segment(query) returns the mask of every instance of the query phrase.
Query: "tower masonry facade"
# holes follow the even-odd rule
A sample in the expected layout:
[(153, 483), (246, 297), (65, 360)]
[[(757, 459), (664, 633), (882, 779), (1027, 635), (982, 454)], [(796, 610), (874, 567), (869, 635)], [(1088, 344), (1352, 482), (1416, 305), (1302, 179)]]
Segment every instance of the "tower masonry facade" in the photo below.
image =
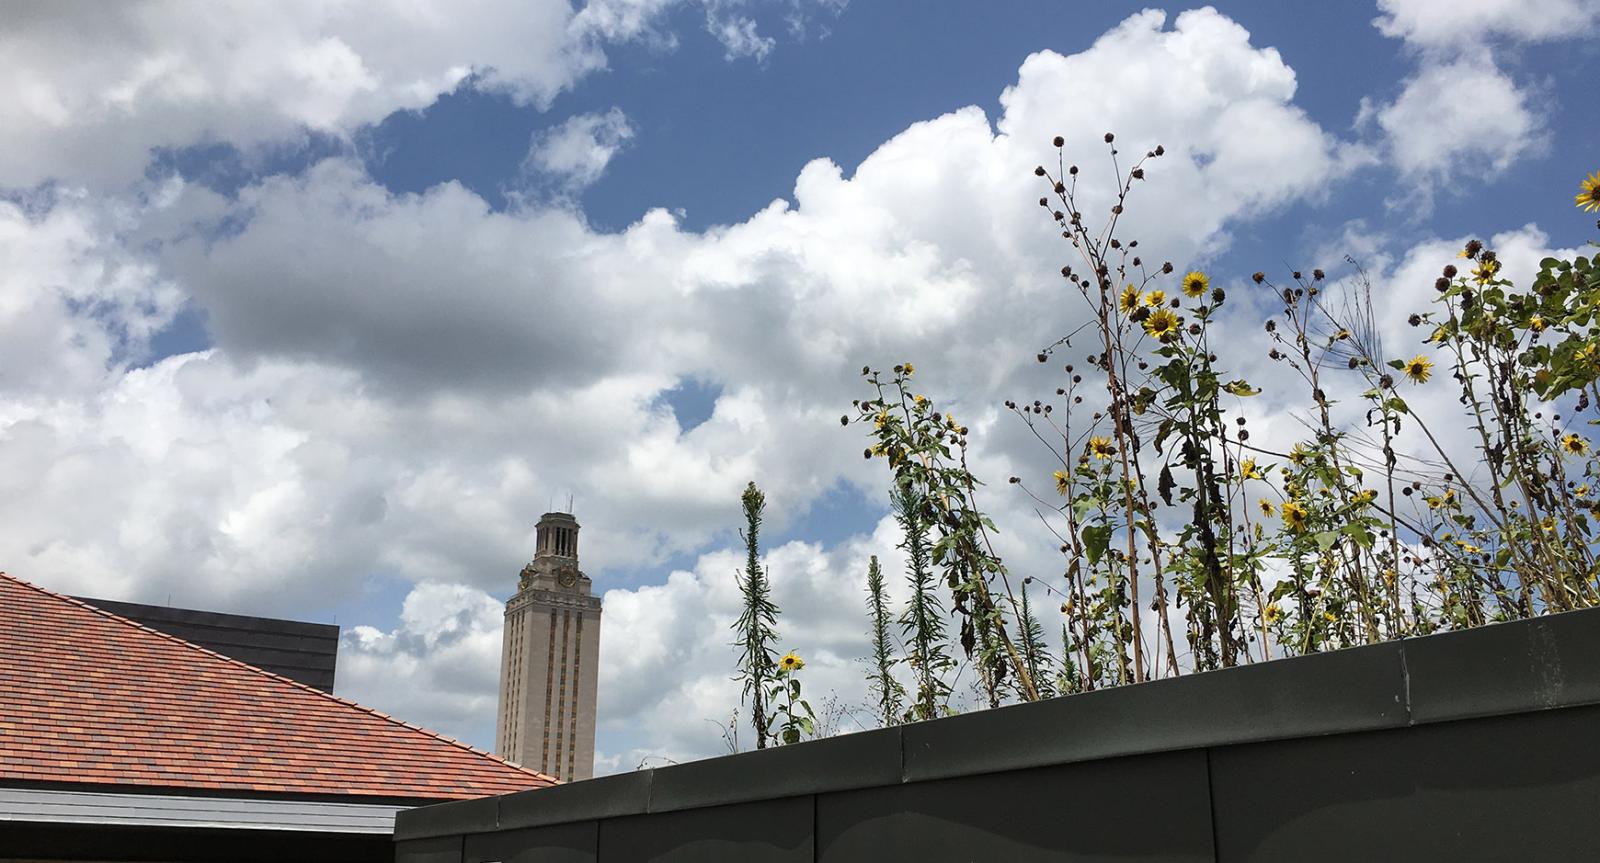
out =
[(578, 561), (578, 523), (570, 513), (543, 514), (536, 526), (536, 554), (521, 572), (518, 590), (506, 605), (497, 724), (497, 753), (506, 759), (568, 782), (593, 776), (601, 611), (601, 600), (592, 594), (591, 580), (580, 571)]

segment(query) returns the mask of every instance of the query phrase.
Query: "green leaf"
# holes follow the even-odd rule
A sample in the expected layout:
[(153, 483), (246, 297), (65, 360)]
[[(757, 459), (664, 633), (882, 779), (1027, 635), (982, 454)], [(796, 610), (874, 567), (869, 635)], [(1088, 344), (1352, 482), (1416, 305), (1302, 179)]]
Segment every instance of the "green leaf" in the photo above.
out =
[(1312, 537), (1320, 551), (1326, 551), (1332, 547), (1337, 541), (1339, 535), (1337, 531), (1322, 531), (1312, 535)]
[(1263, 391), (1259, 388), (1253, 387), (1246, 381), (1242, 379), (1238, 379), (1227, 384), (1224, 388), (1230, 394), (1241, 397), (1248, 397), (1258, 395)]
[(1085, 526), (1081, 531), (1087, 557), (1091, 566), (1097, 564), (1104, 556), (1108, 548), (1112, 532), (1111, 526), (1107, 524)]

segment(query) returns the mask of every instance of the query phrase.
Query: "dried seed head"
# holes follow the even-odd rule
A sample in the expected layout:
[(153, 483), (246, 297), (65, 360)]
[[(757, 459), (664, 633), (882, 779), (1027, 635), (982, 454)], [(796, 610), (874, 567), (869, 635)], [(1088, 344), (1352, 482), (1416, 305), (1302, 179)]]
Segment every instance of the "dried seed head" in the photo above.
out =
[(1104, 136), (1104, 141), (1109, 144), (1114, 141), (1114, 134), (1110, 132), (1106, 132)]
[(1046, 169), (1042, 166), (1036, 166), (1035, 171), (1034, 170), (1035, 176), (1042, 177), (1046, 175)]
[(1064, 138), (1058, 135), (1054, 137), (1052, 142), (1054, 147), (1059, 148), (1064, 147)]
[(1453, 278), (1457, 275), (1458, 271), (1454, 264), (1447, 264), (1442, 271), (1445, 278)]
[(1264, 272), (1258, 271), (1252, 275), (1252, 279), (1256, 284), (1260, 284), (1264, 282), (1266, 278)]

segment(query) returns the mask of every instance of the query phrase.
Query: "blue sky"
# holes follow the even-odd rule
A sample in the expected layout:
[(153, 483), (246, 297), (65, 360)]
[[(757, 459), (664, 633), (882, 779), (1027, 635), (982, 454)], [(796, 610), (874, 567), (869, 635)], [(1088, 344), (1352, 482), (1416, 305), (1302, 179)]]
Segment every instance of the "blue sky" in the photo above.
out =
[[(1049, 284), (1052, 250), (1026, 210), (1028, 171), (1056, 130), (1089, 142), (1113, 122), (1159, 134), (1178, 162), (1152, 168), (1149, 232), (1177, 262), (1237, 283), (1257, 269), (1327, 266), (1355, 254), (1403, 308), (1445, 244), (1503, 232), (1513, 250), (1572, 249), (1595, 234), (1570, 197), (1594, 164), (1600, 11), (1592, 0), (1518, 2), (1226, 3), (1194, 15), (1136, 19), (1142, 4), (848, 2), (841, 0), (611, 0), (585, 8), (542, 0), (485, 4), (471, 16), (419, 19), (288, 6), (223, 21), (186, 18), (177, 4), (150, 3), (146, 17), (88, 21), (68, 9), (0, 33), (0, 54), (24, 83), (1, 100), (1, 260), (11, 263), (1, 310), (0, 449), (14, 466), (0, 569), (70, 592), (338, 621), (348, 632), (340, 680), (348, 694), (487, 746), (491, 741), (499, 608), (531, 546), (532, 523), (549, 500), (576, 496), (589, 570), (609, 607), (604, 768), (715, 751), (709, 724), (727, 705), (724, 626), (738, 490), (750, 478), (770, 487), (774, 565), (799, 574), (779, 591), (823, 681), (848, 702), (858, 688), (857, 573), (866, 554), (894, 555), (879, 490), (835, 417), (860, 391), (846, 369), (916, 357), (992, 435), (990, 475), (1035, 469), (988, 409), (1040, 381), (1026, 361), (1066, 312), (1029, 286)], [(96, 64), (61, 66), (61, 40), (101, 39)], [(1140, 50), (1106, 61), (1100, 43), (1114, 31)], [(1104, 155), (1082, 146), (1072, 156), (1093, 169)], [(1193, 103), (1154, 104), (1169, 92), (1190, 93)]]

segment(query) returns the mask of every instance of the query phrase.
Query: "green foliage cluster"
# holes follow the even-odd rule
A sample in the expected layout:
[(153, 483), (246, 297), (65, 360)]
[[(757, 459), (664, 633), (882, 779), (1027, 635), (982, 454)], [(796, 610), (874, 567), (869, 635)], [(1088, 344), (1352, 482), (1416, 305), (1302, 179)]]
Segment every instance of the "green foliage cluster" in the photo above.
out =
[[(1048, 191), (1039, 200), (1073, 256), (1060, 275), (1088, 322), (1037, 353), (1044, 364), (1078, 344), (1088, 358), (1064, 365), (1054, 398), (1005, 403), (1052, 455), (1057, 467), (1042, 488), (1013, 476), (1060, 539), (1061, 575), (1014, 580), (993, 548), (994, 523), (978, 506), (979, 482), (968, 467), (968, 428), (913, 387), (914, 365), (862, 369), (870, 391), (842, 420), (868, 428), (867, 458), (885, 462), (917, 593), (901, 621), (913, 685), (904, 719), (926, 719), (948, 709), (947, 656), (935, 676), (927, 633), (936, 600), (925, 592), (932, 578), (942, 582), (960, 622), (959, 644), (976, 669), (988, 700), (1034, 698), (1600, 604), (1593, 517), (1596, 465), (1584, 427), (1600, 422), (1600, 265), (1590, 257), (1545, 260), (1527, 289), (1504, 279), (1496, 252), (1473, 240), (1439, 275), (1433, 307), (1408, 316), (1424, 347), (1410, 359), (1387, 352), (1364, 271), (1334, 285), (1317, 269), (1276, 284), (1262, 272), (1226, 290), (1204, 273), (1145, 263), (1138, 241), (1118, 231), (1132, 191), (1164, 149), (1151, 149), (1124, 171), (1111, 134), (1106, 136), (1119, 189), (1105, 217), (1091, 220), (1081, 209), (1077, 170), (1060, 150), (1057, 169), (1036, 168)], [(1231, 288), (1277, 309), (1265, 322), (1271, 360), (1287, 368), (1295, 391), (1271, 393), (1304, 427), (1304, 438), (1288, 447), (1252, 440), (1243, 404), (1263, 390), (1228, 371), (1219, 320)], [(1063, 652), (1050, 656), (1026, 586), (1037, 583), (1060, 601)], [(1448, 386), (1459, 411), (1415, 411), (1416, 392)], [(1446, 426), (1471, 432), (1471, 453), (1440, 440)], [(880, 721), (895, 716), (881, 683)], [(887, 679), (880, 638), (873, 673)], [(1360, 393), (1341, 409), (1336, 392)], [(881, 633), (881, 606), (874, 605), (874, 634)]]

